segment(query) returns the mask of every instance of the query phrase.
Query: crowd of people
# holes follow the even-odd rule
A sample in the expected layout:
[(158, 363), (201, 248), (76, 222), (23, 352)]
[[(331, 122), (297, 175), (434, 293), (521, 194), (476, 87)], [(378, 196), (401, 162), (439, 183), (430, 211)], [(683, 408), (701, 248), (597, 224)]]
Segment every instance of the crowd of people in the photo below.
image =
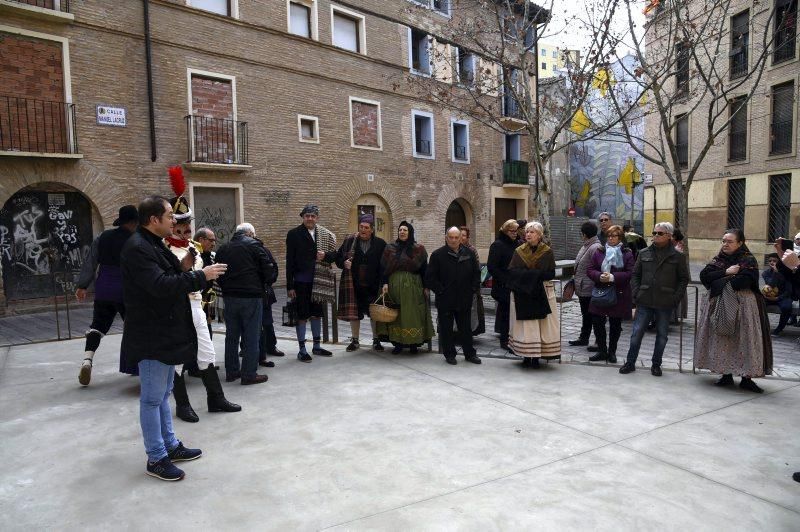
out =
[[(227, 400), (220, 382), (210, 323), (214, 309), (222, 310), (226, 328), (224, 362), (225, 380), (251, 386), (269, 380), (257, 368), (275, 366), (266, 356), (285, 356), (277, 347), (272, 307), (277, 301), (273, 287), (280, 275), (277, 263), (250, 223), (240, 223), (230, 241), (217, 248), (214, 232), (204, 227), (191, 234), (192, 211), (185, 197), (149, 196), (138, 205), (121, 207), (115, 226), (96, 238), (78, 284), (77, 299), (84, 300), (90, 283), (95, 283), (94, 317), (88, 333), (78, 382), (89, 385), (95, 351), (118, 313), (124, 320), (119, 371), (140, 376), (140, 421), (147, 457), (146, 473), (164, 480), (181, 480), (185, 474), (174, 463), (199, 458), (203, 451), (186, 447), (175, 437), (168, 396), (174, 395), (177, 417), (188, 422), (200, 421), (189, 400), (184, 376), (200, 377), (205, 388), (209, 412), (238, 412), (242, 407)], [(320, 209), (307, 204), (300, 213), (302, 222), (287, 232), (285, 274), (289, 311), (295, 327), (298, 361), (306, 363), (334, 354), (321, 346), (323, 310), (327, 301), (336, 303), (339, 319), (350, 323), (349, 353), (361, 349), (360, 322), (369, 317), (375, 352), (390, 342), (393, 354), (415, 353), (438, 333), (440, 349), (447, 364), (456, 365), (459, 345), (465, 361), (481, 365), (472, 337), (485, 331), (480, 260), (465, 226), (447, 229), (444, 245), (430, 253), (416, 240), (414, 228), (407, 220), (398, 224), (395, 241), (387, 243), (375, 234), (375, 218), (367, 213), (359, 217), (357, 230), (338, 245), (335, 235), (319, 223)], [(659, 377), (670, 324), (684, 302), (690, 273), (677, 230), (667, 221), (655, 225), (650, 246), (628, 227), (615, 226), (609, 213), (601, 213), (599, 226), (587, 221), (580, 230), (583, 243), (576, 256), (574, 276), (564, 291), (576, 294), (582, 314), (580, 335), (568, 344), (588, 348), (591, 362), (615, 363), (624, 321), (633, 320), (628, 352), (618, 372), (634, 373), (645, 330), (654, 325), (657, 335), (649, 372)], [(733, 375), (739, 376), (741, 389), (763, 392), (753, 379), (771, 373), (772, 349), (765, 302), (777, 302), (782, 311), (778, 332), (788, 323), (793, 292), (800, 293), (799, 253), (777, 247), (763, 276), (769, 290), (759, 291), (758, 266), (740, 229), (726, 230), (719, 254), (701, 271), (700, 280), (709, 291), (700, 306), (695, 365), (721, 375), (716, 386), (733, 385)], [(502, 348), (518, 356), (524, 368), (538, 368), (541, 360), (561, 357), (561, 337), (555, 290), (556, 262), (541, 222), (511, 219), (502, 224), (486, 261), (492, 280), (491, 296), (497, 301), (495, 327)], [(395, 310), (391, 318), (375, 314), (377, 307)], [(439, 325), (434, 329), (431, 310), (432, 291)], [(341, 270), (337, 293), (333, 264)], [(309, 322), (313, 345), (306, 347)]]

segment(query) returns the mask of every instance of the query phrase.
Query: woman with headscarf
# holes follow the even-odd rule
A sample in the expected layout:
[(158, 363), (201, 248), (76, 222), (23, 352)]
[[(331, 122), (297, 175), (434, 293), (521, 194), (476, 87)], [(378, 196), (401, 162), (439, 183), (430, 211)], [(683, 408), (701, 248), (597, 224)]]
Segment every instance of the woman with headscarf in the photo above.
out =
[[(473, 297), (473, 304), (471, 310), (471, 320), (472, 335), (476, 336), (485, 332), (485, 311), (481, 294), (479, 290)], [(470, 229), (466, 226), (461, 226), (459, 229), (461, 233), (461, 244), (468, 248), (473, 254), (480, 270), (480, 260), (477, 249), (470, 243)]]
[[(723, 376), (715, 383), (718, 387), (734, 385), (733, 374), (741, 376), (740, 388), (758, 393), (764, 392), (752, 379), (772, 372), (772, 345), (764, 300), (758, 285), (759, 270), (757, 261), (746, 246), (744, 233), (739, 229), (728, 229), (722, 237), (722, 247), (719, 253), (700, 273), (700, 280), (708, 290), (707, 296), (701, 302), (694, 360), (696, 368), (708, 369)], [(734, 304), (737, 312), (729, 314), (733, 323), (728, 320), (713, 320), (719, 304)]]
[(523, 358), (523, 367), (539, 367), (539, 358), (561, 358), (560, 328), (556, 304), (555, 291), (552, 280), (555, 276), (555, 261), (552, 249), (542, 241), (544, 229), (541, 223), (534, 221), (527, 224), (525, 228), (526, 242), (516, 248), (509, 267), (507, 287), (511, 290), (510, 303), (510, 319), (509, 346), (513, 353)]
[[(624, 230), (619, 225), (611, 225), (606, 232), (606, 243), (595, 251), (586, 273), (598, 288), (613, 286), (616, 294), (616, 303), (609, 306), (602, 306), (592, 299), (589, 305), (589, 311), (592, 316), (594, 332), (598, 347), (598, 352), (589, 358), (590, 362), (606, 360), (611, 363), (616, 363), (616, 349), (622, 329), (622, 321), (632, 319), (632, 293), (630, 284), (635, 264), (632, 251), (628, 248), (624, 239)], [(605, 325), (608, 317), (609, 333), (607, 337)]]
[(400, 306), (399, 314), (395, 322), (378, 324), (378, 333), (381, 340), (389, 341), (394, 345), (393, 354), (399, 354), (403, 348), (409, 348), (412, 353), (416, 353), (419, 346), (429, 341), (434, 334), (430, 308), (428, 304), (428, 290), (423, 283), (429, 255), (423, 245), (416, 243), (414, 236), (414, 227), (404, 220), (398, 227), (396, 242), (386, 245), (381, 261), (382, 291), (394, 303)]

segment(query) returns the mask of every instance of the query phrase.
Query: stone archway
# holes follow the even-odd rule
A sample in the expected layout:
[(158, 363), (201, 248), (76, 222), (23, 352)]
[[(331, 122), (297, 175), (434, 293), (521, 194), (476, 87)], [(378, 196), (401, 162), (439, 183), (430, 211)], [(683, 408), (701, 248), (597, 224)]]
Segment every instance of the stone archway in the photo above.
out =
[(400, 194), (384, 181), (364, 181), (360, 179), (351, 179), (342, 186), (334, 206), (336, 215), (340, 217), (342, 213), (347, 213), (347, 220), (338, 219), (336, 224), (337, 228), (345, 229), (350, 232), (355, 232), (357, 225), (357, 212), (359, 205), (374, 206), (376, 211), (380, 208), (384, 209), (386, 214), (383, 219), (384, 227), (380, 229), (376, 227), (376, 234), (382, 232), (386, 234), (389, 242), (394, 240), (395, 221), (399, 222), (405, 218), (406, 209), (399, 200)]
[(394, 241), (394, 228), (391, 210), (382, 196), (372, 193), (363, 194), (352, 204), (349, 215), (347, 229), (350, 234), (357, 231), (359, 217), (364, 214), (371, 214), (375, 220), (375, 235), (380, 238), (388, 242)]

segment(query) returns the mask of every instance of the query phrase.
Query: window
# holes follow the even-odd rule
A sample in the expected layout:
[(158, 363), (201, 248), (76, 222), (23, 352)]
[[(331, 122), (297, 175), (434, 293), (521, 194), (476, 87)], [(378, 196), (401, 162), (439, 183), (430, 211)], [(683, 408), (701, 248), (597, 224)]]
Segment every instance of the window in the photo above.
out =
[(547, 64), (546, 62), (542, 62), (541, 65), (541, 70), (545, 71), (546, 69), (547, 71)]
[[(731, 118), (729, 129), (729, 145), (728, 162), (741, 161), (746, 160), (747, 152), (747, 136), (748, 118), (747, 114), (748, 108), (747, 100), (744, 96), (730, 102), (729, 110)], [(738, 226), (728, 226), (731, 227), (740, 227)]]
[(681, 168), (688, 168), (689, 153), (689, 122), (688, 115), (684, 114), (676, 118), (676, 124), (675, 128), (676, 132), (675, 137), (675, 141), (679, 164)]
[(451, 0), (431, 0), (432, 9), (437, 12), (446, 16), (450, 16), (450, 6)]
[(773, 26), (774, 30), (774, 45), (773, 64), (775, 64), (795, 58), (796, 50), (796, 37), (798, 0), (776, 0), (775, 17)]
[(520, 135), (516, 134), (505, 134), (505, 161), (516, 161), (520, 160), (521, 154), (521, 144)]
[(226, 16), (235, 16), (233, 10), (236, 0), (187, 0), (187, 5), (199, 9)]
[(289, 33), (308, 38), (318, 39), (316, 5), (314, 0), (293, 0), (288, 2), (288, 23)]
[(453, 46), (453, 63), (455, 70), (454, 80), (468, 86), (473, 86), (475, 81), (475, 69), (476, 59), (474, 55), (460, 48)]
[(557, 59), (558, 57), (558, 51), (553, 51), (552, 53), (552, 57), (553, 59)]
[(431, 71), (431, 56), (430, 52), (431, 44), (431, 39), (429, 35), (416, 29), (409, 28), (409, 64), (412, 71), (416, 73), (420, 73), (426, 75), (430, 75)]
[(770, 141), (770, 155), (786, 154), (791, 153), (792, 149), (793, 125), (794, 101), (794, 81), (772, 87), (772, 107)]
[(332, 21), (332, 45), (357, 53), (366, 54), (365, 19), (363, 15), (331, 5)]
[(730, 34), (731, 38), (729, 55), (730, 59), (730, 79), (735, 79), (746, 74), (748, 70), (749, 25), (749, 10), (747, 10), (731, 18), (731, 29)]
[(547, 50), (545, 48), (541, 48), (541, 49), (540, 53), (542, 57), (546, 57), (547, 54)]
[(689, 95), (689, 71), (690, 51), (686, 43), (682, 42), (675, 45), (676, 75), (676, 96), (680, 97)]
[(470, 122), (452, 119), (451, 123), (452, 149), (452, 159), (454, 162), (465, 163), (470, 163), (469, 136), (469, 123)]
[(299, 141), (309, 143), (319, 143), (318, 118), (313, 116), (298, 115), (298, 119)]
[(727, 219), (726, 228), (744, 228), (745, 202), (745, 195), (746, 179), (733, 179), (728, 181), (728, 196)]
[(791, 174), (784, 174), (780, 175), (774, 175), (769, 177), (769, 206), (768, 241), (773, 242), (778, 238), (788, 236), (789, 234), (789, 226), (791, 195)]
[(413, 149), (413, 157), (435, 159), (434, 139), (433, 116), (431, 113), (420, 111), (412, 111), (412, 127)]
[(350, 97), (350, 116), (351, 138), (351, 147), (376, 150), (382, 150), (382, 139), (381, 116), (380, 102), (352, 97)]

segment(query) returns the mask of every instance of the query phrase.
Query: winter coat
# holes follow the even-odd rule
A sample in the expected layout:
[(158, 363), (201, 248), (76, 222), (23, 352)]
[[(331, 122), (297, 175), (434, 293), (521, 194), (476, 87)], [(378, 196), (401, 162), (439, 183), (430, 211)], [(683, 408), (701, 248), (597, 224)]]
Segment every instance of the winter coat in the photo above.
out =
[(178, 260), (160, 238), (143, 227), (139, 227), (124, 245), (121, 256), (123, 295), (126, 312), (121, 349), (130, 364), (136, 365), (140, 360), (151, 359), (170, 365), (183, 364), (196, 359), (197, 345), (197, 333), (194, 326), (188, 294), (206, 288), (207, 284), (204, 273), (200, 270), (183, 272)]
[(477, 260), (472, 252), (462, 244), (456, 253), (445, 245), (432, 253), (426, 272), (425, 283), (435, 294), (436, 307), (441, 311), (470, 310), (474, 294), (479, 290), (480, 282), (480, 271)]
[(778, 289), (778, 297), (774, 301), (792, 300), (792, 286), (780, 271), (776, 271), (771, 268), (767, 268), (762, 273), (762, 277), (765, 283), (765, 284)]
[(271, 261), (263, 244), (260, 240), (248, 236), (238, 231), (228, 243), (221, 246), (216, 254), (216, 263), (227, 264), (228, 268), (225, 274), (217, 280), (225, 297), (252, 298), (260, 298), (264, 297), (266, 287), (276, 281), (277, 275), (274, 260)]
[[(595, 315), (626, 319), (631, 319), (632, 313), (632, 302), (631, 279), (634, 268), (633, 254), (629, 248), (623, 246), (623, 269), (612, 265), (611, 272), (615, 278), (613, 282), (616, 287), (617, 297), (617, 303), (609, 307), (599, 307), (590, 302), (589, 312)], [(600, 281), (602, 270), (602, 264), (605, 257), (605, 247), (600, 247), (594, 254), (588, 268), (587, 273), (591, 280), (598, 286), (608, 286)]]
[[(553, 250), (543, 243), (539, 243), (535, 248), (526, 243), (517, 247), (509, 267), (509, 277), (507, 285), (514, 294), (514, 304), (515, 316), (517, 320), (537, 320), (546, 318), (552, 312), (544, 283), (555, 278), (555, 262)], [(524, 259), (527, 254), (530, 258), (528, 262)]]
[(575, 294), (580, 297), (589, 297), (594, 287), (594, 283), (587, 273), (589, 265), (596, 251), (602, 246), (596, 235), (583, 242), (581, 249), (577, 253), (576, 258), (574, 278)]
[(363, 253), (358, 243), (358, 234), (346, 237), (336, 254), (335, 262), (342, 271), (342, 275), (346, 275), (344, 264), (352, 250), (352, 259), (351, 274), (356, 290), (362, 290), (373, 295), (378, 294), (381, 277), (381, 259), (386, 247), (386, 242), (372, 234), (370, 246), (366, 253)]
[(494, 300), (506, 303), (510, 301), (510, 291), (507, 286), (508, 278), (508, 268), (517, 246), (516, 240), (510, 238), (504, 233), (500, 232), (497, 238), (490, 247), (487, 262), (487, 268), (492, 278), (492, 282), (491, 295)]
[[(301, 224), (287, 232), (286, 241), (286, 272), (287, 290), (294, 290), (295, 276), (302, 275), (308, 278), (310, 283), (313, 279), (315, 269), (317, 248), (317, 239), (312, 238), (307, 229), (303, 224)], [(334, 261), (336, 256), (336, 252), (327, 252), (324, 261), (329, 263)], [(319, 230), (315, 227), (315, 233), (318, 237)]]
[(690, 278), (687, 256), (670, 245), (667, 254), (659, 259), (660, 254), (654, 243), (652, 245), (640, 251), (631, 281), (631, 286), (636, 304), (653, 308), (674, 308), (684, 297)]

